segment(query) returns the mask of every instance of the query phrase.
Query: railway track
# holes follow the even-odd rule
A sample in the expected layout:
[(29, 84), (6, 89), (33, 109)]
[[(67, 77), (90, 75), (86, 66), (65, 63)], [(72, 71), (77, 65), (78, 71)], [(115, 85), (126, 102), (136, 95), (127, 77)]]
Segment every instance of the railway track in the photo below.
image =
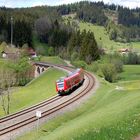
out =
[[(37, 109), (46, 108), (42, 111), (42, 115), (40, 119), (42, 119), (64, 108), (68, 106), (74, 102), (75, 102), (79, 99), (85, 95), (93, 89), (95, 80), (93, 76), (93, 75), (89, 74), (91, 73), (85, 72), (86, 80), (87, 78), (86, 86), (77, 94), (73, 94), (73, 96), (66, 97), (64, 96), (55, 96), (50, 99), (49, 99), (31, 107), (23, 110), (14, 114), (8, 116), (0, 119), (0, 123), (2, 124), (5, 126), (1, 128), (0, 129), (0, 140), (2, 137), (5, 138), (5, 134), (6, 135), (26, 126), (34, 122), (36, 122), (37, 119), (34, 113), (30, 114), (30, 113), (36, 111)], [(54, 67), (58, 67), (65, 70), (69, 71), (73, 70), (71, 68), (57, 65), (54, 65)], [(14, 124), (12, 123), (8, 125), (8, 126), (4, 125), (4, 124), (8, 123), (12, 120), (13, 120), (12, 122), (15, 120), (17, 120)], [(45, 63), (40, 63), (40, 65), (45, 65)], [(67, 99), (63, 101), (62, 98), (67, 98)], [(22, 118), (23, 114), (24, 116), (23, 118)], [(55, 103), (58, 102), (60, 103)], [(56, 105), (51, 105), (54, 104)], [(50, 108), (48, 107), (51, 106)], [(21, 117), (22, 119), (20, 119)], [(60, 101), (62, 102), (59, 102)], [(26, 115), (26, 118), (25, 116)]]

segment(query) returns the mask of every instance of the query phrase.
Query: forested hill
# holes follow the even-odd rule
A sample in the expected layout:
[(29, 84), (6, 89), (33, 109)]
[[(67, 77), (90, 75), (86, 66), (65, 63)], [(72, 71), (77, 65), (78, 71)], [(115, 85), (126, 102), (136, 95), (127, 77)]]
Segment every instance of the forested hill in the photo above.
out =
[[(13, 43), (17, 46), (22, 47), (25, 43), (33, 47), (33, 38), (36, 37), (40, 41), (47, 44), (52, 47), (50, 51), (55, 50), (55, 54), (60, 50), (66, 50), (70, 43), (73, 35), (78, 34), (82, 37), (82, 33), (76, 33), (78, 29), (78, 25), (73, 27), (70, 23), (65, 23), (62, 18), (62, 15), (65, 15), (74, 13), (77, 16), (73, 17), (77, 20), (80, 20), (102, 26), (106, 26), (105, 27), (109, 35), (110, 39), (121, 42), (138, 41), (140, 40), (140, 8), (135, 9), (131, 9), (120, 7), (122, 6), (110, 5), (105, 4), (102, 2), (79, 2), (79, 3), (57, 6), (41, 6), (29, 8), (14, 8), (14, 9), (2, 7), (0, 9), (0, 42), (6, 41), (4, 42), (10, 43), (11, 33), (11, 23), (12, 21), (13, 29)], [(95, 38), (94, 40), (94, 35), (92, 35), (94, 44), (97, 44)], [(11, 16), (14, 19), (11, 21)], [(90, 33), (87, 33), (87, 37)], [(80, 45), (75, 48), (80, 47), (81, 43)], [(74, 39), (77, 40), (79, 39)], [(89, 57), (91, 60), (90, 56)], [(76, 27), (76, 31), (75, 28)]]

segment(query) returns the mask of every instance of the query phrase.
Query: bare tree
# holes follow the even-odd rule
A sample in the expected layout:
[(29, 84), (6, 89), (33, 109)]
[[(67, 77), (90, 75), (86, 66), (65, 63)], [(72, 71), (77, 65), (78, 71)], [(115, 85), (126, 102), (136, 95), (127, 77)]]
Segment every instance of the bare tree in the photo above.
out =
[(10, 113), (10, 108), (11, 92), (11, 87), (15, 84), (16, 80), (14, 75), (12, 74), (14, 73), (8, 70), (1, 70), (0, 73), (0, 80), (1, 78), (0, 83), (0, 91), (1, 105), (3, 110), (5, 114), (6, 115)]

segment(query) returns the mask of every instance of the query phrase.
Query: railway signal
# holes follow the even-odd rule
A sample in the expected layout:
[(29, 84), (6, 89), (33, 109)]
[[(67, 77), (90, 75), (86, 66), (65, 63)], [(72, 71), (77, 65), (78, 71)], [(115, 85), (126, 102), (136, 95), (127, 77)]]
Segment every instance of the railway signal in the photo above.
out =
[(41, 115), (41, 111), (36, 111), (37, 123), (37, 131), (38, 133), (39, 122), (39, 118), (40, 118), (42, 114)]

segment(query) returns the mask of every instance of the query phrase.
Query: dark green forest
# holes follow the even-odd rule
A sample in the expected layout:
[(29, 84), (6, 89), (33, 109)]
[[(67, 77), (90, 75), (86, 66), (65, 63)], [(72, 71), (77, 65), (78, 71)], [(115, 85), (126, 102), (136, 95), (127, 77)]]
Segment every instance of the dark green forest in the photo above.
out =
[[(40, 42), (47, 44), (49, 49), (52, 53), (50, 54), (56, 54), (62, 57), (71, 59), (76, 57), (77, 58), (85, 61), (89, 63), (100, 58), (101, 52), (94, 37), (94, 33), (85, 31), (81, 32), (70, 23), (65, 23), (62, 18), (62, 15), (72, 14), (72, 13), (76, 14), (75, 19), (84, 21), (85, 22), (89, 22), (98, 25), (105, 26), (110, 38), (110, 39), (121, 42), (137, 41), (140, 40), (140, 8), (134, 9), (130, 9), (119, 6), (113, 5), (115, 4), (109, 5), (105, 4), (102, 2), (79, 2), (79, 3), (57, 6), (41, 6), (29, 8), (14, 8), (14, 9), (3, 7), (0, 8), (0, 42), (6, 41), (4, 42), (10, 43), (11, 39), (11, 25), (13, 28), (13, 44), (17, 47), (22, 47), (25, 43), (29, 46), (34, 48), (33, 38), (35, 38)], [(106, 13), (109, 13), (110, 11), (116, 13), (117, 23), (113, 21), (110, 21)]]

